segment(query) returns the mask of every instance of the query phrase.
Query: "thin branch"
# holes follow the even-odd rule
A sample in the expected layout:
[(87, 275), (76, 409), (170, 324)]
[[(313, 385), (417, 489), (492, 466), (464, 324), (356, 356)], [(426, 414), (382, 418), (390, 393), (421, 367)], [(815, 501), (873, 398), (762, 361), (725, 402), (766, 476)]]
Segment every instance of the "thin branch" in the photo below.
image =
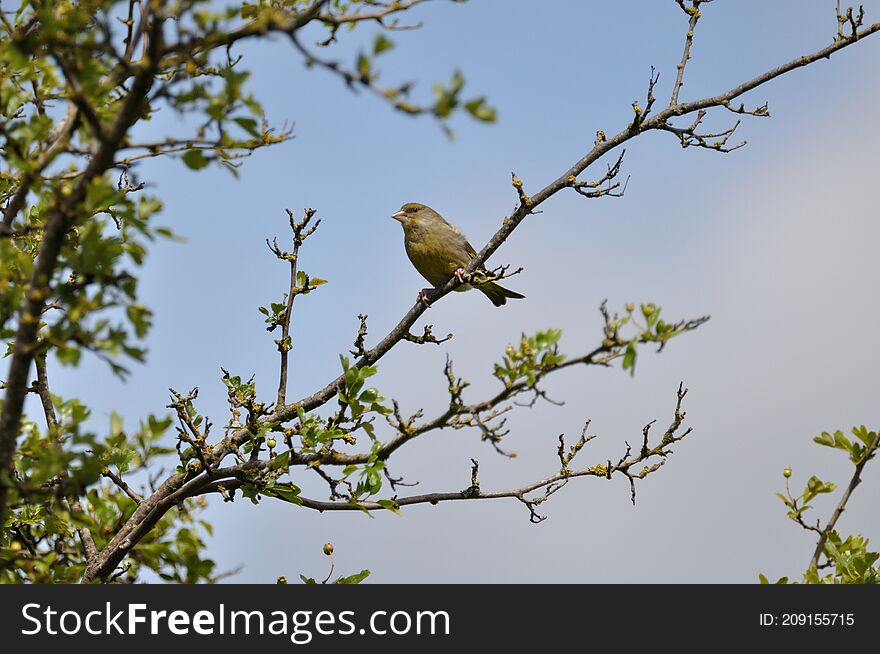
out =
[(118, 475), (114, 473), (109, 468), (105, 467), (102, 471), (102, 476), (111, 480), (117, 486), (131, 499), (138, 505), (144, 501), (143, 497), (136, 492)]
[[(542, 522), (546, 518), (538, 514), (535, 508), (564, 486), (570, 479), (589, 476), (609, 479), (616, 473), (624, 474), (634, 486), (634, 480), (644, 478), (661, 467), (666, 458), (673, 452), (668, 448), (691, 433), (691, 429), (677, 433), (685, 414), (681, 410), (681, 402), (688, 390), (680, 386), (678, 390), (675, 416), (667, 432), (659, 444), (632, 455), (629, 448), (624, 456), (616, 463), (607, 462), (576, 470), (571, 470), (564, 466), (560, 472), (535, 482), (511, 489), (484, 492), (477, 480), (478, 463), (472, 460), (471, 484), (465, 490), (449, 492), (439, 492), (392, 498), (399, 507), (423, 504), (435, 504), (448, 501), (514, 498), (520, 501), (529, 509), (531, 522)], [(320, 511), (379, 511), (388, 509), (377, 501), (322, 501), (300, 496), (298, 500), (306, 508)], [(244, 483), (240, 478), (227, 481), (216, 481), (196, 489), (195, 495), (218, 492), (221, 485), (227, 491), (239, 488)], [(240, 475), (254, 466), (248, 464), (217, 471), (224, 475)], [(574, 447), (569, 463), (589, 439), (582, 435), (580, 445)], [(646, 464), (653, 459), (659, 460), (634, 473), (631, 469), (641, 464)], [(538, 497), (529, 495), (540, 491)]]
[(861, 481), (861, 474), (866, 464), (875, 454), (880, 447), (880, 429), (878, 429), (872, 442), (864, 451), (860, 460), (855, 466), (854, 472), (838, 504), (824, 528), (821, 529), (819, 538), (810, 561), (810, 568), (818, 567), (820, 557), (824, 554), (825, 546), (829, 535), (834, 529), (838, 520), (843, 513), (852, 494)]
[(18, 181), (16, 190), (9, 202), (3, 210), (3, 221), (0, 227), (0, 235), (12, 231), (12, 225), (17, 215), (24, 206), (28, 193), (41, 174), (52, 162), (56, 157), (64, 151), (79, 120), (79, 110), (75, 105), (71, 105), (71, 109), (49, 136), (50, 145), (42, 152), (34, 163), (26, 170)]
[(353, 89), (362, 88), (390, 103), (393, 108), (410, 115), (420, 115), (433, 112), (433, 108), (429, 106), (420, 106), (399, 98), (406, 95), (412, 85), (411, 83), (405, 83), (395, 88), (384, 88), (374, 83), (374, 77), (368, 72), (363, 73), (348, 69), (342, 66), (337, 62), (317, 56), (302, 44), (296, 34), (292, 32), (288, 35), (293, 46), (306, 58), (307, 65), (316, 65), (340, 77), (349, 88)]
[(690, 8), (685, 4), (685, 0), (676, 0), (677, 4), (690, 16), (689, 24), (682, 56), (680, 63), (677, 66), (677, 74), (669, 104), (670, 107), (675, 106), (678, 102), (679, 93), (683, 84), (684, 71), (688, 61), (691, 58), (690, 51), (693, 41), (694, 31), (701, 14), (698, 7), (705, 2), (710, 2), (713, 0), (692, 0)]
[(75, 70), (60, 54), (53, 54), (52, 57), (62, 72), (67, 82), (71, 92), (70, 99), (76, 106), (85, 118), (91, 128), (95, 140), (100, 141), (104, 139), (103, 130), (103, 126), (94, 109), (89, 102), (86, 96)]
[[(126, 48), (122, 58), (126, 61), (131, 61), (135, 50), (141, 38), (145, 38), (144, 35), (150, 16), (150, 4), (149, 0), (133, 0), (129, 0), (128, 29), (127, 39), (125, 40)], [(133, 7), (136, 1), (139, 9), (139, 18), (136, 28), (134, 28), (133, 13)]]
[(607, 196), (616, 197), (623, 197), (629, 180), (628, 176), (621, 189), (620, 182), (611, 182), (619, 175), (622, 162), (627, 150), (623, 149), (615, 164), (609, 165), (607, 171), (603, 177), (596, 181), (579, 182), (576, 177), (572, 176), (569, 181), (569, 186), (578, 193), (588, 198), (595, 198)]
[(285, 252), (281, 250), (276, 241), (271, 245), (267, 239), (267, 244), (278, 259), (288, 261), (290, 266), (290, 281), (286, 308), (281, 323), (282, 331), (281, 338), (276, 341), (280, 356), (280, 368), (279, 385), (277, 397), (277, 405), (282, 407), (285, 403), (288, 376), (288, 357), (292, 346), (289, 332), (294, 300), (298, 293), (303, 290), (298, 287), (297, 276), (297, 266), (299, 249), (307, 237), (314, 233), (322, 220), (318, 219), (313, 226), (309, 227), (309, 223), (316, 212), (314, 209), (305, 209), (303, 221), (297, 222), (290, 210), (286, 209), (288, 216), (290, 227), (293, 233), (293, 248), (291, 252)]
[(331, 12), (324, 12), (319, 14), (318, 19), (322, 22), (335, 27), (339, 27), (343, 25), (366, 21), (375, 21), (384, 27), (388, 27), (384, 21), (384, 19), (393, 14), (403, 12), (430, 0), (410, 0), (393, 2), (383, 5), (382, 8), (369, 12), (359, 12), (351, 14), (335, 14)]

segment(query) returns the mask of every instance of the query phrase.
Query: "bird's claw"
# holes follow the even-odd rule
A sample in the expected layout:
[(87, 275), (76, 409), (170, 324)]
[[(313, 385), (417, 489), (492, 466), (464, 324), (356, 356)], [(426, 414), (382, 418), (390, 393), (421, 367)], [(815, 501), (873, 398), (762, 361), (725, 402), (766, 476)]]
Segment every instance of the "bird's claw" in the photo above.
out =
[(464, 268), (458, 267), (454, 272), (455, 277), (460, 284), (465, 284), (464, 273)]
[(430, 308), (431, 304), (428, 297), (428, 292), (433, 289), (423, 288), (420, 292), (418, 296), (417, 301), (421, 303), (426, 309)]

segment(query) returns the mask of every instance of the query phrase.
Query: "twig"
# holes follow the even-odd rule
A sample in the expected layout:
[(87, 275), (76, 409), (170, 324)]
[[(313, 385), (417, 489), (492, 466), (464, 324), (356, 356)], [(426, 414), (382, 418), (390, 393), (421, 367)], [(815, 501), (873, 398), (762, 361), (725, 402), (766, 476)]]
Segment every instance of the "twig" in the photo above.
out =
[(118, 475), (114, 473), (106, 466), (102, 471), (101, 475), (109, 479), (115, 484), (131, 499), (138, 505), (144, 501), (142, 496), (136, 492)]
[(866, 464), (874, 455), (880, 447), (880, 429), (878, 429), (872, 442), (864, 451), (861, 458), (856, 465), (852, 476), (838, 504), (824, 528), (822, 528), (814, 551), (810, 561), (810, 568), (818, 567), (819, 559), (824, 553), (825, 545), (829, 535), (834, 529), (838, 520), (844, 511), (849, 500), (856, 487), (861, 483), (861, 474)]
[(310, 221), (316, 212), (314, 209), (305, 209), (303, 221), (296, 222), (293, 212), (286, 208), (290, 227), (293, 233), (293, 248), (291, 252), (285, 252), (280, 249), (276, 240), (271, 245), (267, 238), (267, 244), (278, 259), (288, 261), (290, 266), (290, 283), (287, 298), (287, 304), (281, 325), (282, 329), (281, 338), (276, 342), (280, 355), (280, 368), (279, 385), (277, 397), (277, 406), (284, 406), (285, 402), (288, 376), (288, 357), (292, 346), (289, 333), (294, 300), (298, 293), (297, 268), (299, 249), (307, 237), (314, 233), (322, 220), (318, 219), (313, 226), (308, 227)]
[(679, 93), (683, 84), (684, 71), (688, 61), (691, 58), (690, 51), (693, 41), (694, 31), (701, 14), (698, 7), (705, 2), (710, 2), (713, 0), (692, 0), (690, 7), (686, 6), (685, 0), (676, 0), (682, 10), (690, 16), (688, 30), (686, 36), (685, 44), (681, 60), (677, 67), (677, 74), (669, 104), (670, 107), (675, 106), (678, 102)]

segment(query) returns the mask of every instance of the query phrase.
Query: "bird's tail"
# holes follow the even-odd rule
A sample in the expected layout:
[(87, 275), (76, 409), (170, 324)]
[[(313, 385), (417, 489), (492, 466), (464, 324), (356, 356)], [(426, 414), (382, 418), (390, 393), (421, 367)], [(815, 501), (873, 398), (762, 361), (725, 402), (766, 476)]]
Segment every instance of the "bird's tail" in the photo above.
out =
[(515, 299), (523, 299), (525, 296), (516, 292), (512, 291), (493, 282), (489, 282), (476, 286), (480, 291), (487, 296), (496, 307), (506, 304), (508, 298)]

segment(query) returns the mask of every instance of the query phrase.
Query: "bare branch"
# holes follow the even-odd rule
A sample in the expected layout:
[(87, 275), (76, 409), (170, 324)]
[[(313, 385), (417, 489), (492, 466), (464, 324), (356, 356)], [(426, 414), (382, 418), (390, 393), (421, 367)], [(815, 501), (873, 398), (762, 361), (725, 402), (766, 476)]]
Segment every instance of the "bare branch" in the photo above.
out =
[(424, 328), (423, 334), (418, 337), (407, 331), (403, 337), (406, 341), (419, 344), (424, 344), (429, 343), (436, 344), (440, 344), (453, 338), (453, 334), (449, 333), (444, 337), (439, 339), (432, 334), (433, 325), (428, 324)]
[(109, 479), (117, 486), (131, 499), (138, 505), (143, 502), (143, 497), (133, 490), (122, 478), (107, 467), (102, 470), (102, 476), (103, 476)]
[(700, 5), (713, 0), (691, 0), (691, 6), (687, 6), (684, 0), (676, 0), (677, 4), (681, 7), (684, 12), (690, 16), (688, 30), (686, 36), (685, 44), (681, 60), (677, 67), (677, 74), (669, 104), (670, 107), (675, 106), (678, 102), (679, 93), (683, 84), (684, 71), (688, 61), (691, 58), (690, 51), (693, 41), (694, 31), (701, 14), (699, 10)]
[(577, 178), (573, 176), (569, 179), (569, 186), (577, 192), (587, 198), (596, 198), (605, 196), (618, 197), (623, 197), (629, 180), (628, 176), (620, 191), (617, 191), (621, 186), (620, 182), (611, 182), (618, 176), (626, 151), (624, 148), (614, 165), (609, 165), (607, 171), (603, 177), (596, 181), (578, 182)]
[(746, 145), (746, 140), (731, 147), (726, 146), (728, 141), (741, 123), (737, 121), (734, 126), (724, 131), (716, 133), (698, 133), (697, 129), (706, 114), (706, 110), (700, 110), (695, 120), (690, 126), (683, 128), (678, 128), (668, 124), (663, 125), (659, 128), (674, 134), (678, 137), (683, 148), (694, 146), (718, 151), (724, 153), (728, 153)]

